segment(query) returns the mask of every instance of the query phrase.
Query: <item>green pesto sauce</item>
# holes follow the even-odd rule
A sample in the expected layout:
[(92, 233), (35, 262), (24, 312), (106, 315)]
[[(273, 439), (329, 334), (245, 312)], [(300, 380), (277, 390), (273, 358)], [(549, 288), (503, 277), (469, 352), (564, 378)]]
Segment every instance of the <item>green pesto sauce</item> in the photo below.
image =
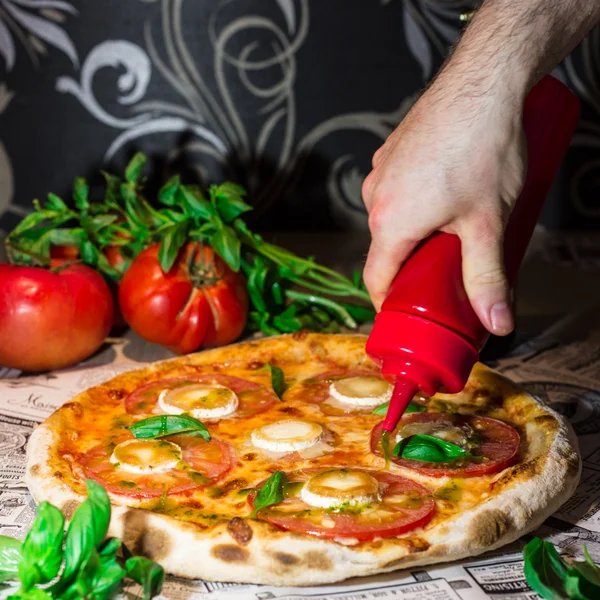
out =
[(463, 492), (463, 488), (464, 484), (458, 480), (453, 479), (445, 485), (434, 492), (434, 498), (441, 499), (453, 502), (459, 502), (461, 498)]

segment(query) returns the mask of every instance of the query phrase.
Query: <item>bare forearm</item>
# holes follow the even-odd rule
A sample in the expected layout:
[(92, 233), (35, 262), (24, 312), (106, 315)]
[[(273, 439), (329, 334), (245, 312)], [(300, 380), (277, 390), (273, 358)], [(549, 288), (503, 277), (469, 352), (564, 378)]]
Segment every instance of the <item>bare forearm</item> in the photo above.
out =
[(600, 21), (600, 0), (485, 0), (480, 10), (476, 13), (439, 78), (461, 80), (460, 85), (467, 86), (466, 91), (476, 97), (485, 97), (489, 90), (501, 87), (512, 97), (522, 98), (543, 75), (549, 72), (579, 43), (592, 27)]

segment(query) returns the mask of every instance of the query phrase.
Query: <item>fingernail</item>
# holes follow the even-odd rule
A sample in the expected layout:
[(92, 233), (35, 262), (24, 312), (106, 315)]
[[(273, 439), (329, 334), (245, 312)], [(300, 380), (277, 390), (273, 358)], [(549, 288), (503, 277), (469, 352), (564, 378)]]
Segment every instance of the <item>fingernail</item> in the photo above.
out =
[(509, 333), (513, 330), (514, 326), (511, 310), (506, 302), (502, 301), (493, 305), (490, 312), (490, 319), (493, 332), (498, 335), (505, 335)]

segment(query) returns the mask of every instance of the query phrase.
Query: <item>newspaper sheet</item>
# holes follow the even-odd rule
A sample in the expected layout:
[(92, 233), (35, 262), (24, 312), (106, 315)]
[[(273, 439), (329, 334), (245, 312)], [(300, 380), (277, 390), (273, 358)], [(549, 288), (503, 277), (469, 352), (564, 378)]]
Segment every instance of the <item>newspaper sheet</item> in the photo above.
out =
[[(581, 484), (573, 497), (535, 533), (551, 541), (565, 557), (580, 557), (585, 543), (593, 559), (600, 562), (600, 310), (596, 308), (565, 319), (538, 336), (520, 345), (511, 355), (492, 365), (507, 376), (521, 383), (528, 392), (540, 398), (569, 419), (578, 435), (584, 462)], [(307, 588), (289, 588), (167, 579), (161, 597), (175, 600), (388, 600), (532, 600), (540, 597), (525, 583), (521, 549), (531, 537), (527, 536), (512, 545), (472, 560), (346, 581), (341, 584)], [(114, 340), (107, 364), (32, 377), (19, 377), (10, 370), (0, 374), (0, 534), (23, 538), (35, 515), (35, 506), (23, 482), (26, 443), (33, 427), (76, 393), (127, 370), (137, 368), (144, 362), (164, 358), (164, 354), (145, 349), (142, 355), (126, 351), (130, 340)], [(137, 589), (126, 590), (127, 597), (136, 598)]]

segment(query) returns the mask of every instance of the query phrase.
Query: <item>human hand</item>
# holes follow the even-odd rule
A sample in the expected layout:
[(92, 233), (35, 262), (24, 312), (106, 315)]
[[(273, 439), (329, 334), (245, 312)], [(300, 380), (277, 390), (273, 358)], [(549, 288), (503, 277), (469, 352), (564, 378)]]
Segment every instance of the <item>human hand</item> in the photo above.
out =
[(457, 234), (461, 241), (465, 289), (476, 313), (486, 328), (496, 335), (506, 335), (514, 328), (508, 289), (503, 266), (503, 230), (523, 184), (526, 161), (526, 149), (522, 125), (522, 103), (506, 90), (500, 93), (475, 94), (460, 86), (457, 79), (442, 73), (373, 157), (373, 169), (363, 183), (363, 197), (368, 213), (372, 240), (364, 272), (364, 279), (376, 309), (379, 310), (393, 278), (416, 245), (436, 230)]

